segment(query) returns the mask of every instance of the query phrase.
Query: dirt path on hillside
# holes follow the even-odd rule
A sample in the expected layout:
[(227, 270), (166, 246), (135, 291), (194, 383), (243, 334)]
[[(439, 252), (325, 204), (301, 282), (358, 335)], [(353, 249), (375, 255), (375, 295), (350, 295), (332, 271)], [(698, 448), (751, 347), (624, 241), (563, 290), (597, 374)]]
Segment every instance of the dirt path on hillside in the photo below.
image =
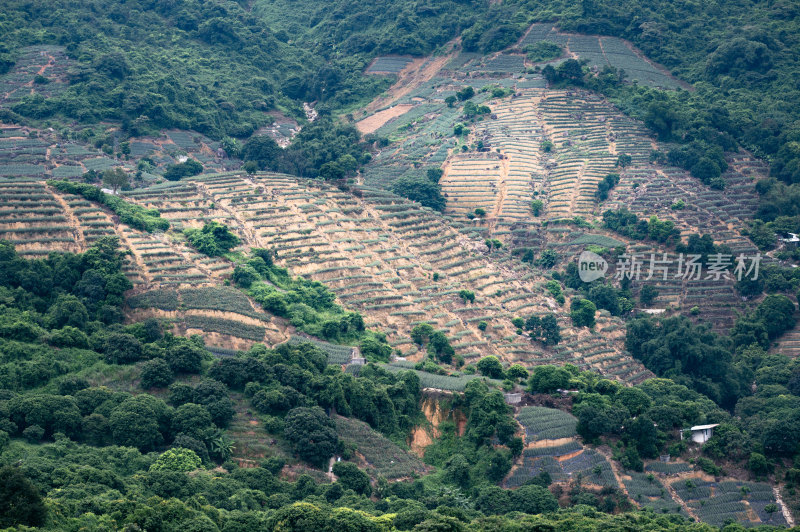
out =
[[(141, 288), (144, 290), (150, 288), (152, 281), (152, 276), (150, 271), (141, 257), (137, 252), (135, 247), (128, 239), (124, 231), (119, 228), (118, 224), (115, 224), (115, 230), (121, 242), (131, 253), (130, 255), (143, 281)], [(135, 287), (135, 291), (140, 287)]]
[(60, 205), (64, 212), (74, 235), (75, 239), (79, 245), (81, 250), (87, 250), (87, 244), (83, 232), (80, 228), (80, 223), (73, 211), (61, 195), (49, 185), (45, 184), (45, 187), (52, 195)]
[(773, 491), (775, 499), (787, 523), (789, 528), (793, 528), (795, 525), (794, 519), (791, 513), (786, 504), (782, 500), (778, 486), (773, 486)]
[(619, 486), (621, 491), (630, 499), (630, 496), (624, 483), (622, 480), (622, 476), (619, 471), (618, 467), (616, 463), (612, 458), (611, 454), (607, 448), (597, 447), (596, 446), (595, 450), (605, 457)]
[[(245, 233), (245, 237), (252, 246), (260, 245), (258, 237), (251, 224), (240, 215), (239, 211), (226, 205), (221, 201), (217, 200), (208, 188), (206, 184), (197, 182), (195, 184), (199, 192), (206, 198), (215, 205), (216, 208), (226, 213), (238, 222), (238, 227)], [(259, 185), (249, 177), (242, 180), (254, 189), (258, 189)]]
[(500, 162), (500, 173), (497, 187), (498, 191), (493, 211), (488, 217), (489, 227), (493, 231), (497, 222), (497, 218), (501, 216), (504, 202), (507, 194), (507, 181), (509, 177), (509, 169), (510, 161), (508, 157), (504, 157)]
[(570, 193), (569, 209), (568, 216), (576, 215), (576, 200), (579, 195), (580, 197), (580, 188), (586, 168), (587, 168), (587, 163), (584, 158), (581, 162), (581, 166), (576, 176), (575, 181)]
[(701, 520), (687, 504), (679, 497), (677, 493), (674, 489), (669, 482), (662, 482), (662, 484), (669, 494), (673, 501), (680, 505), (687, 513), (687, 514), (698, 522), (702, 522)]
[[(455, 50), (447, 55), (435, 58), (424, 58), (416, 60), (400, 72), (398, 81), (387, 90), (387, 94), (374, 100), (364, 108), (362, 116), (368, 115), (379, 109), (386, 107), (397, 101), (410, 93), (424, 83), (431, 79), (453, 58), (458, 54), (458, 50)], [(448, 44), (453, 45), (458, 43), (457, 39)]]
[(373, 133), (392, 119), (401, 116), (415, 106), (412, 104), (400, 104), (380, 111), (356, 123), (356, 128), (363, 134), (368, 134)]
[[(47, 62), (45, 64), (41, 65), (37, 72), (37, 75), (44, 75), (45, 71), (50, 67), (54, 66), (55, 62), (55, 58), (48, 52), (45, 57), (47, 58)], [(30, 93), (32, 96), (35, 92), (34, 85), (34, 79), (24, 84), (25, 87), (31, 87)], [(10, 93), (6, 93), (6, 98), (7, 98)]]

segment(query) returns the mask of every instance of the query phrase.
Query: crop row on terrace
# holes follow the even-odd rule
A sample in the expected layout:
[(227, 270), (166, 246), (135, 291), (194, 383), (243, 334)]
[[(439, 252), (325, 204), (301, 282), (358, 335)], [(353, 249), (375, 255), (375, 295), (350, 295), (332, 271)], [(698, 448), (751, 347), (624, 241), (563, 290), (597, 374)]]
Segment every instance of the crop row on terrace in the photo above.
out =
[[(45, 254), (52, 250), (79, 252), (82, 248), (80, 241), (81, 234), (78, 228), (71, 226), (67, 218), (67, 212), (54, 194), (42, 182), (22, 180), (0, 182), (0, 237), (12, 241), (21, 255), (30, 257)], [(40, 221), (28, 221), (36, 218)]]
[(573, 416), (560, 410), (549, 408), (533, 406), (523, 407), (515, 416), (524, 429), (527, 443), (537, 440), (568, 438), (576, 435), (576, 431), (577, 419)]
[(269, 315), (256, 311), (248, 298), (242, 291), (232, 287), (224, 286), (205, 286), (207, 287), (174, 289), (168, 288), (158, 288), (137, 293), (129, 297), (127, 301), (128, 306), (135, 309), (146, 308), (154, 308), (167, 311), (184, 310), (210, 310), (222, 312), (228, 312), (264, 321), (269, 321)]
[(396, 74), (403, 70), (407, 65), (413, 61), (413, 58), (406, 56), (383, 56), (375, 59), (371, 65), (367, 68), (366, 73), (389, 73)]
[(650, 509), (657, 513), (666, 514), (677, 514), (688, 515), (679, 504), (674, 501), (665, 487), (660, 481), (651, 475), (635, 472), (628, 472), (629, 478), (623, 478), (623, 483), (631, 499), (642, 508)]
[(571, 479), (600, 486), (617, 488), (619, 487), (610, 465), (603, 455), (592, 449), (582, 447), (576, 451), (565, 456), (552, 455), (522, 454), (521, 463), (514, 467), (504, 482), (506, 487), (512, 488), (520, 486), (531, 480), (543, 472), (547, 472), (553, 481), (557, 482)]
[(673, 475), (690, 471), (688, 464), (681, 462), (653, 462), (646, 465), (645, 470), (648, 472), (658, 473), (666, 475)]
[[(709, 482), (698, 479), (683, 479), (672, 482), (671, 486), (701, 520), (715, 526), (723, 526), (727, 521), (731, 520), (748, 525), (755, 525), (761, 523), (767, 523), (775, 525), (787, 525), (781, 512), (769, 513), (765, 511), (766, 506), (776, 503), (771, 486), (764, 483), (745, 482), (737, 481)], [(751, 519), (752, 514), (758, 515), (758, 520)]]
[(425, 472), (427, 467), (417, 458), (381, 434), (372, 429), (369, 425), (359, 420), (337, 416), (335, 420), (337, 433), (344, 442), (353, 446), (356, 452), (362, 456), (368, 468), (373, 469), (375, 473), (388, 479), (407, 477)]

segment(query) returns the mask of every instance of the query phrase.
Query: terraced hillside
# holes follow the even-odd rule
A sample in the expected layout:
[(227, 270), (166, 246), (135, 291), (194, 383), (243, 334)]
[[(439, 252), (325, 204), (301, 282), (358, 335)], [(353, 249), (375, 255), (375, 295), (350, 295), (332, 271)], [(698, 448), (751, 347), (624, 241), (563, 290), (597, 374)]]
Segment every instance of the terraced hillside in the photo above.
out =
[(619, 483), (609, 462), (602, 454), (593, 449), (585, 447), (578, 441), (575, 429), (578, 419), (567, 413), (556, 409), (532, 406), (520, 408), (516, 417), (524, 431), (525, 446), (522, 455), (506, 479), (505, 484), (509, 487), (518, 487), (543, 472), (547, 472), (555, 483), (581, 478), (584, 483), (602, 487), (620, 488)]
[(63, 46), (43, 45), (37, 45), (22, 49), (12, 69), (0, 77), (0, 104), (7, 108), (18, 103), (26, 96), (36, 94), (46, 97), (56, 95), (65, 89), (67, 85), (67, 70), (76, 65), (76, 62), (68, 58)]
[(637, 81), (642, 84), (669, 89), (675, 88), (681, 85), (677, 80), (671, 77), (667, 71), (650, 61), (629, 43), (620, 38), (604, 36), (576, 34), (561, 32), (552, 24), (537, 23), (532, 25), (518, 43), (516, 47), (523, 50), (528, 46), (545, 41), (562, 45), (565, 55), (586, 61), (592, 68), (601, 69), (606, 66), (624, 70), (629, 79)]
[[(59, 132), (8, 125), (0, 125), (0, 178), (47, 178), (66, 179), (77, 178), (92, 170), (98, 172), (117, 167), (122, 168), (134, 175), (137, 170), (137, 161), (146, 158), (147, 163), (138, 168), (141, 172), (139, 180), (144, 183), (155, 181), (168, 165), (180, 162), (190, 158), (197, 160), (208, 170), (220, 171), (238, 167), (242, 162), (229, 160), (220, 149), (220, 144), (194, 132), (171, 130), (158, 137), (138, 137), (124, 142), (129, 153), (122, 159), (82, 142), (80, 132), (72, 132), (65, 136)], [(106, 147), (110, 150), (112, 144), (120, 145), (113, 132), (107, 140), (111, 143)], [(276, 136), (292, 134), (288, 132), (281, 133), (280, 125), (273, 128)]]
[[(363, 312), (371, 323), (387, 333), (391, 343), (402, 355), (416, 361), (421, 355), (408, 333), (415, 324), (428, 321), (447, 334), (457, 353), (469, 361), (490, 354), (529, 365), (572, 362), (634, 383), (652, 375), (620, 350), (623, 328), (620, 321), (600, 315), (596, 332), (573, 329), (566, 313), (544, 287), (545, 277), (501, 256), (497, 261), (485, 254), (483, 243), (455, 230), (439, 214), (377, 189), (362, 188), (359, 197), (317, 183), (279, 175), (252, 177), (228, 173), (131, 191), (128, 198), (145, 206), (156, 208), (177, 227), (197, 227), (210, 218), (227, 223), (240, 234), (247, 246), (272, 248), (290, 272), (327, 283), (345, 307)], [(130, 301), (131, 314), (140, 317), (155, 315), (172, 319), (178, 332), (207, 332), (210, 345), (241, 349), (257, 341), (282, 342), (294, 333), (282, 320), (263, 314), (238, 291), (223, 285), (233, 266), (229, 262), (199, 254), (171, 233), (145, 233), (123, 225), (109, 212), (83, 198), (56, 191), (40, 181), (16, 180), (2, 183), (4, 205), (0, 212), (1, 235), (17, 243), (23, 255), (36, 257), (54, 250), (81, 251), (100, 236), (117, 235), (131, 253), (125, 268), (135, 285)], [(555, 311), (563, 328), (563, 341), (551, 349), (517, 335), (511, 318)], [(467, 305), (457, 294), (464, 288), (476, 292), (475, 302)], [(430, 385), (459, 390), (464, 383), (456, 377), (454, 382)], [(488, 323), (485, 332), (478, 328), (480, 322)]]
[[(519, 360), (529, 365), (551, 362), (573, 362), (635, 383), (651, 375), (641, 365), (620, 352), (621, 322), (601, 315), (596, 333), (573, 329), (564, 311), (543, 287), (545, 278), (508, 260), (499, 263), (484, 255), (482, 243), (453, 230), (439, 214), (377, 189), (361, 188), (358, 197), (317, 182), (302, 181), (283, 175), (244, 176), (235, 173), (198, 178), (134, 192), (130, 198), (148, 207), (156, 208), (180, 226), (195, 226), (209, 219), (221, 220), (234, 227), (247, 245), (275, 249), (280, 263), (292, 272), (330, 285), (345, 307), (363, 312), (372, 324), (386, 332), (391, 344), (405, 356), (415, 361), (420, 355), (409, 335), (412, 326), (426, 321), (445, 331), (457, 352), (468, 360), (493, 353), (508, 361)], [(554, 348), (544, 348), (517, 335), (510, 321), (513, 317), (555, 311), (564, 330), (562, 343)], [(462, 288), (475, 291), (475, 303), (467, 304), (457, 295)], [(477, 327), (482, 320), (488, 323), (485, 332)]]
[(43, 182), (19, 179), (0, 183), (0, 237), (12, 241), (21, 255), (30, 258), (42, 257), (53, 251), (83, 252), (102, 236), (117, 236), (130, 253), (123, 269), (135, 287), (129, 296), (130, 316), (138, 318), (156, 316), (173, 321), (176, 331), (183, 334), (204, 333), (209, 345), (229, 349), (246, 349), (255, 342), (279, 343), (288, 339), (294, 330), (282, 320), (257, 309), (241, 291), (223, 285), (232, 268), (229, 262), (203, 255), (162, 233), (151, 234), (139, 231), (120, 223), (117, 217), (100, 206), (81, 197), (57, 191)]
[[(551, 219), (590, 215), (596, 207), (594, 196), (599, 181), (616, 169), (617, 143), (627, 151), (638, 143), (649, 145), (644, 129), (621, 115), (603, 100), (587, 93), (538, 89), (518, 90), (515, 97), (489, 101), (493, 119), (476, 123), (473, 136), (491, 151), (480, 153), (476, 157), (484, 156), (490, 161), (500, 156), (506, 163), (496, 167), (500, 191), (491, 214), (505, 222), (529, 219), (531, 215), (530, 203), (535, 197), (546, 199), (546, 216)], [(447, 176), (442, 182), (444, 192), (448, 194), (451, 212), (462, 213), (462, 194), (449, 175), (460, 168), (462, 155), (453, 155), (453, 161), (446, 161)], [(544, 141), (556, 144), (550, 153), (543, 149)], [(484, 174), (478, 172), (472, 174), (472, 180), (480, 180)]]
[[(653, 150), (668, 151), (671, 147), (654, 142), (644, 125), (625, 116), (605, 99), (588, 91), (544, 89), (544, 79), (524, 67), (504, 69), (494, 63), (499, 60), (511, 61), (515, 54), (499, 54), (493, 59), (462, 53), (447, 63), (437, 75), (404, 98), (375, 133), (393, 141), (376, 155), (363, 172), (364, 184), (388, 188), (399, 177), (424, 175), (426, 168), (440, 166), (444, 172), (440, 183), (453, 226), (473, 237), (498, 239), (505, 244), (504, 253), (517, 248), (553, 248), (566, 257), (576, 256), (590, 244), (609, 248), (622, 246), (645, 257), (669, 251), (659, 244), (636, 242), (602, 229), (601, 212), (624, 207), (646, 220), (653, 216), (674, 222), (684, 239), (693, 234), (709, 234), (736, 255), (754, 256), (758, 249), (740, 233), (755, 212), (757, 201), (754, 182), (766, 175), (766, 167), (746, 153), (729, 156), (725, 190), (710, 189), (681, 169), (651, 162)], [(700, 308), (696, 318), (704, 320), (720, 331), (733, 325), (733, 309), (746, 310), (746, 304), (737, 296), (731, 281), (670, 279), (647, 281), (658, 289), (657, 308)], [(489, 106), (491, 114), (471, 123), (469, 136), (453, 136), (453, 127), (465, 119), (458, 106), (448, 107), (443, 100), (468, 86), (475, 88), (474, 104)], [(600, 181), (610, 173), (620, 174), (620, 182), (600, 204), (595, 196)], [(584, 231), (563, 223), (578, 216), (595, 226)], [(538, 218), (532, 214), (531, 202), (540, 199), (543, 205)], [(485, 216), (470, 221), (475, 209), (484, 209)], [(630, 156), (630, 162), (619, 165), (621, 155)], [(632, 287), (636, 293), (644, 283), (638, 282)], [(501, 96), (509, 88), (514, 94)]]
[(504, 482), (507, 487), (518, 487), (546, 471), (554, 482), (569, 482), (579, 478), (582, 484), (605, 488), (617, 488), (624, 492), (637, 507), (650, 509), (659, 514), (678, 514), (691, 517), (716, 526), (723, 526), (726, 521), (731, 520), (749, 525), (766, 524), (787, 525), (780, 511), (769, 513), (764, 508), (777, 502), (770, 484), (759, 482), (745, 482), (729, 478), (716, 479), (699, 470), (695, 471), (684, 461), (671, 462), (649, 461), (644, 472), (622, 471), (619, 464), (610, 460), (599, 450), (584, 446), (579, 439), (575, 430), (577, 419), (568, 413), (557, 409), (534, 406), (526, 406), (517, 410), (515, 417), (523, 428), (525, 447)]

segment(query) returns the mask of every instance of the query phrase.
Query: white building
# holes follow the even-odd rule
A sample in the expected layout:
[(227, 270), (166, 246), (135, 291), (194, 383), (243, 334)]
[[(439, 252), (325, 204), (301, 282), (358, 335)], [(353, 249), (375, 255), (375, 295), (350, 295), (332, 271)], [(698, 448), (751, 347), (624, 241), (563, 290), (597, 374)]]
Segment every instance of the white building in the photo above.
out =
[(788, 238), (781, 238), (780, 240), (788, 247), (798, 247), (800, 244), (800, 238), (797, 234), (793, 233), (788, 233)]
[[(702, 425), (694, 426), (689, 429), (691, 432), (691, 440), (695, 443), (701, 444), (706, 442), (712, 437), (713, 433), (713, 428), (718, 426), (720, 424), (710, 424), (706, 425)], [(681, 433), (681, 439), (685, 438), (683, 430)]]

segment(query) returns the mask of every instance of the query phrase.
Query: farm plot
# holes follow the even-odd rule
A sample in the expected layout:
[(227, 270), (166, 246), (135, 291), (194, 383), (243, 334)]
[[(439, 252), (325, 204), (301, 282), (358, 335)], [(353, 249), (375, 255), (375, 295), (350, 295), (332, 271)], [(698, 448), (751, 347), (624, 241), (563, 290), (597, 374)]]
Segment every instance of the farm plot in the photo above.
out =
[(610, 465), (604, 456), (598, 452), (592, 449), (585, 449), (582, 453), (561, 462), (562, 469), (569, 478), (575, 478), (580, 476), (584, 482), (601, 486), (612, 487), (619, 487)]
[[(8, 72), (0, 76), (0, 104), (7, 108), (16, 103), (25, 96), (36, 94), (46, 98), (58, 95), (67, 87), (67, 70), (76, 63), (67, 57), (64, 47), (41, 44), (20, 49), (14, 65)], [(50, 81), (44, 84), (34, 83), (34, 79), (39, 73)]]
[(539, 449), (526, 449), (523, 453), (520, 464), (514, 467), (504, 483), (506, 487), (517, 487), (543, 472), (547, 472), (553, 481), (562, 481), (572, 479), (579, 479), (584, 483), (607, 487), (619, 487), (610, 465), (603, 455), (592, 449), (584, 448), (575, 442), (578, 448), (568, 454), (556, 455), (542, 454), (546, 451)]
[(525, 59), (524, 55), (508, 54), (499, 53), (494, 57), (485, 61), (478, 65), (471, 67), (472, 71), (483, 71), (491, 73), (519, 73), (524, 71), (525, 67), (524, 61)]
[(596, 204), (594, 196), (598, 183), (608, 174), (614, 171), (616, 163), (616, 149), (610, 140), (623, 132), (614, 129), (612, 118), (621, 118), (618, 112), (606, 102), (589, 94), (566, 92), (555, 93), (548, 91), (539, 106), (551, 140), (555, 146), (554, 164), (548, 175), (548, 200), (547, 209), (549, 218), (570, 217), (577, 215), (585, 216), (594, 210)]
[(23, 256), (30, 257), (45, 255), (51, 250), (79, 252), (83, 249), (80, 232), (76, 227), (71, 226), (63, 205), (59, 202), (57, 197), (41, 182), (27, 181), (14, 181), (0, 182), (0, 238), (7, 239), (14, 243), (18, 252)]
[(681, 462), (671, 462), (667, 463), (661, 462), (651, 462), (644, 467), (647, 472), (657, 473), (665, 475), (675, 475), (681, 473), (690, 471), (688, 464)]
[(516, 47), (523, 49), (527, 46), (544, 41), (554, 42), (566, 47), (570, 53), (574, 54), (580, 59), (588, 61), (589, 65), (602, 69), (606, 65), (624, 69), (628, 79), (651, 86), (672, 89), (679, 87), (679, 83), (673, 78), (643, 58), (641, 54), (636, 52), (631, 45), (621, 39), (614, 37), (602, 37), (594, 35), (580, 35), (561, 32), (551, 24), (535, 23), (528, 30)]
[[(489, 101), (493, 119), (475, 123), (473, 137), (492, 153), (451, 155), (445, 165), (446, 174), (441, 182), (448, 201), (448, 213), (461, 215), (478, 207), (491, 207), (488, 217), (507, 224), (531, 219), (531, 200), (538, 199), (544, 202), (544, 216), (550, 219), (592, 215), (597, 209), (595, 194), (598, 184), (607, 174), (620, 171), (616, 168), (618, 153), (630, 154), (636, 164), (646, 164), (651, 147), (639, 139), (646, 138), (645, 131), (641, 126), (624, 117), (606, 101), (588, 93), (532, 89), (518, 89), (517, 98)], [(548, 152), (544, 148), (546, 141), (551, 147)]]
[[(542, 189), (544, 172), (543, 162), (539, 154), (544, 133), (537, 119), (536, 101), (520, 97), (519, 99), (499, 101), (490, 105), (496, 119), (479, 123), (475, 127), (475, 137), (484, 143), (485, 147), (500, 153), (500, 158), (487, 158), (487, 165), (496, 172), (494, 190), (496, 198), (489, 216), (498, 220), (511, 222), (530, 218), (530, 204), (535, 192)], [(457, 202), (461, 201), (463, 196), (458, 189), (450, 189), (443, 187), (449, 194), (448, 207), (455, 208)]]
[(371, 65), (367, 68), (366, 73), (369, 74), (382, 74), (386, 73), (395, 74), (399, 73), (414, 60), (412, 57), (406, 56), (383, 56), (375, 59)]
[(687, 515), (683, 508), (673, 500), (664, 485), (657, 479), (644, 473), (630, 472), (628, 477), (623, 477), (622, 480), (630, 498), (642, 508), (650, 509), (659, 514), (669, 514), (678, 513), (685, 516)]
[[(163, 208), (185, 194), (186, 209), (195, 214), (194, 225), (209, 219), (221, 220), (235, 229), (246, 245), (276, 250), (279, 264), (295, 274), (323, 282), (335, 292), (344, 307), (364, 313), (368, 324), (385, 332), (391, 345), (410, 360), (417, 361), (424, 351), (410, 340), (410, 329), (421, 321), (431, 320), (446, 332), (458, 355), (467, 360), (490, 354), (529, 365), (572, 362), (588, 367), (581, 353), (570, 350), (568, 355), (535, 345), (517, 336), (509, 318), (524, 312), (545, 312), (550, 308), (544, 300), (544, 292), (531, 277), (507, 273), (516, 267), (504, 264), (505, 270), (472, 248), (484, 245), (452, 230), (441, 215), (379, 189), (361, 186), (360, 198), (316, 181), (306, 181), (275, 174), (248, 176), (231, 173), (197, 177), (179, 184), (181, 188), (149, 187), (129, 196), (132, 200), (160, 210), (166, 219), (182, 218), (182, 212)], [(144, 261), (152, 263), (157, 256), (180, 272), (181, 261), (153, 235), (148, 242), (134, 241), (135, 254)], [(449, 377), (422, 373), (423, 384), (442, 389), (462, 389), (466, 381), (475, 376)], [(648, 374), (641, 365), (620, 352), (620, 345), (610, 338), (608, 352), (617, 353), (631, 370), (621, 378), (645, 378)], [(564, 337), (576, 340), (580, 332), (572, 330), (566, 314), (562, 315)], [(467, 286), (477, 294), (473, 304), (466, 304), (457, 294)], [(163, 274), (159, 284), (183, 282)], [(480, 321), (493, 322), (487, 330), (477, 328)], [(503, 294), (520, 294), (509, 301)], [(219, 278), (207, 273), (206, 278)]]
[(785, 521), (781, 512), (776, 512), (770, 515), (763, 510), (767, 505), (776, 503), (771, 487), (767, 484), (735, 481), (715, 482), (708, 482), (697, 479), (675, 480), (671, 485), (679, 495), (703, 522), (716, 526), (723, 526), (727, 521), (732, 520), (747, 525), (766, 523), (785, 526)]
[[(412, 371), (419, 377), (422, 388), (427, 388), (437, 390), (464, 392), (468, 382), (475, 379), (484, 378), (476, 375), (439, 375), (423, 371), (415, 370), (403, 365), (391, 364), (382, 364), (381, 367), (394, 373), (402, 371)], [(498, 384), (498, 381), (491, 381), (491, 379), (485, 379)]]
[(446, 176), (440, 180), (443, 193), (448, 200), (448, 212), (456, 214), (466, 214), (472, 212), (477, 208), (482, 208), (487, 212), (494, 212), (498, 207), (497, 202), (503, 198), (499, 194), (499, 186), (503, 180), (501, 166), (503, 162), (495, 158), (462, 158), (456, 155), (449, 163)]
[(374, 471), (375, 476), (379, 475), (389, 479), (407, 477), (425, 472), (427, 468), (424, 463), (381, 434), (372, 429), (367, 423), (354, 419), (336, 416), (335, 420), (337, 433), (344, 442), (354, 446), (356, 453), (361, 455), (366, 463), (368, 470)]
[(243, 292), (233, 287), (217, 286), (198, 288), (185, 288), (178, 291), (183, 308), (190, 309), (198, 309), (215, 310), (234, 313), (262, 320), (268, 320), (269, 316), (263, 313), (255, 311), (251, 302)]
[(552, 24), (534, 23), (522, 38), (518, 44), (519, 48), (524, 48), (525, 46), (535, 44), (541, 41), (548, 41), (557, 43), (562, 45), (566, 45), (568, 40), (567, 34), (559, 33)]
[(538, 440), (568, 438), (575, 436), (576, 432), (577, 419), (573, 416), (567, 413), (557, 409), (533, 406), (530, 406), (522, 408), (516, 416), (518, 421), (524, 428), (526, 437), (526, 442), (530, 442)]
[[(165, 287), (169, 286), (180, 287), (184, 284), (188, 287), (197, 286), (201, 284), (214, 283), (216, 275), (195, 259), (200, 257), (188, 247), (174, 245), (170, 240), (162, 235), (141, 233), (126, 227), (121, 227), (122, 238), (131, 250), (134, 259), (140, 268), (147, 287), (156, 286)], [(221, 283), (221, 278), (216, 281)]]
[(180, 302), (178, 298), (178, 291), (173, 289), (155, 289), (129, 296), (126, 301), (127, 305), (132, 308), (152, 308), (169, 311), (173, 311), (178, 310), (180, 306)]
[(796, 327), (783, 335), (778, 340), (774, 350), (776, 352), (790, 357), (791, 358), (797, 358), (800, 353), (800, 328)]
[[(754, 256), (758, 251), (749, 240), (733, 228), (746, 226), (745, 220), (755, 212), (756, 204), (753, 182), (742, 171), (752, 172), (746, 157), (730, 158), (730, 167), (726, 177), (733, 190), (715, 191), (708, 188), (682, 170), (674, 168), (632, 168), (621, 172), (621, 182), (612, 192), (604, 207), (612, 209), (627, 208), (641, 217), (656, 216), (660, 219), (671, 220), (683, 235), (698, 234), (711, 234), (716, 243), (728, 246), (734, 255)], [(731, 281), (695, 280), (690, 282), (668, 281), (659, 280), (645, 281), (654, 284), (660, 295), (658, 302), (662, 304), (673, 303), (691, 308), (697, 305), (700, 311), (698, 317), (711, 324), (717, 331), (732, 327), (734, 318), (731, 308), (745, 310), (744, 304), (735, 292)], [(685, 205), (684, 209), (676, 210), (670, 206), (678, 200), (682, 200)], [(644, 281), (634, 282), (634, 290), (640, 289)]]
[(109, 215), (95, 203), (90, 202), (82, 197), (68, 194), (54, 189), (54, 193), (67, 205), (67, 210), (66, 215), (77, 231), (80, 231), (87, 246), (90, 246), (103, 237), (116, 235), (116, 227)]
[(310, 342), (325, 352), (327, 356), (328, 364), (337, 365), (347, 364), (350, 360), (352, 347), (334, 344), (303, 336), (292, 336), (287, 343), (292, 344), (306, 342)]

